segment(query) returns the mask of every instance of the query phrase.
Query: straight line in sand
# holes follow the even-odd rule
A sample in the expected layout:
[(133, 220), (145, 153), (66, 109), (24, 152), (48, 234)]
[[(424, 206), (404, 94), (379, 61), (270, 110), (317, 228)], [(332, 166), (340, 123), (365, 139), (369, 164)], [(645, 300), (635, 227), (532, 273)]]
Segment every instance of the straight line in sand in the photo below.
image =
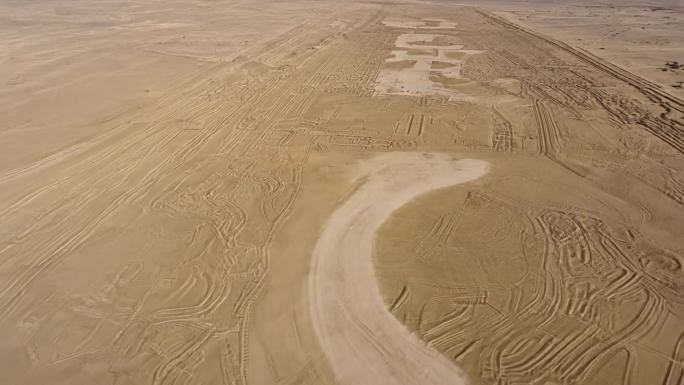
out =
[(430, 385), (445, 384), (456, 385), (465, 383), (464, 375), (452, 362), (428, 346), (392, 316), (382, 298), (374, 272), (372, 257), (373, 244), (376, 232), (395, 210), (417, 197), (430, 191), (475, 180), (487, 173), (489, 165), (484, 161), (468, 159), (456, 160), (445, 154), (417, 153), (388, 153), (361, 163), (357, 179), (361, 186), (336, 210), (328, 221), (314, 249), (313, 266), (309, 282), (310, 310), (315, 332), (322, 349), (334, 372), (337, 382), (342, 385)]

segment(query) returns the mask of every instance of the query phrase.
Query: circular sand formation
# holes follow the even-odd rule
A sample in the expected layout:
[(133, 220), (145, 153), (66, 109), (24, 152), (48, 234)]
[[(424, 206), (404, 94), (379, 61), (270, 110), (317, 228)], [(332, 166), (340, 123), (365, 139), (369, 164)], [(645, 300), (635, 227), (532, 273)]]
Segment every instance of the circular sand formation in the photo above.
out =
[(430, 191), (474, 180), (484, 175), (488, 169), (488, 162), (469, 159), (455, 160), (444, 154), (408, 153), (390, 153), (362, 162), (357, 176), (358, 188), (332, 215), (316, 245), (310, 282), (310, 309), (317, 338), (340, 384), (461, 384), (465, 382), (462, 372), (438, 352), (430, 348), (401, 324), (386, 308), (375, 277), (371, 254), (376, 231), (397, 209), (417, 197)]

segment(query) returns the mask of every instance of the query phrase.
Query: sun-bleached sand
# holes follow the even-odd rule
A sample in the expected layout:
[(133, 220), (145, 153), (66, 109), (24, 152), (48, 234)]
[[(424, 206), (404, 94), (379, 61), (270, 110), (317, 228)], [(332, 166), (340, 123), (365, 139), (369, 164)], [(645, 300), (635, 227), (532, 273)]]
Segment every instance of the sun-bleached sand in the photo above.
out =
[(397, 209), (414, 198), (429, 191), (478, 179), (486, 173), (488, 166), (486, 162), (468, 159), (456, 160), (444, 154), (420, 153), (393, 153), (373, 158), (362, 163), (356, 179), (358, 186), (350, 197), (332, 214), (315, 246), (310, 281), (310, 302), (313, 324), (322, 349), (334, 371), (339, 384), (386, 384), (390, 385), (427, 384), (465, 384), (466, 380), (459, 369), (413, 334), (387, 311), (376, 281), (372, 260), (373, 242), (377, 228)]

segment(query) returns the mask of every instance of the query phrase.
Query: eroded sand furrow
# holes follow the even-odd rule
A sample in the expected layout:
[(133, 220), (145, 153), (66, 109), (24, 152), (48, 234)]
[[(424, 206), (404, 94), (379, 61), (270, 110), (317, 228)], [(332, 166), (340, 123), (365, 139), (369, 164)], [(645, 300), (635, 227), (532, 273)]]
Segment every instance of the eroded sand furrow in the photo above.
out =
[(310, 309), (315, 331), (321, 346), (340, 384), (465, 384), (463, 374), (449, 360), (430, 348), (416, 336), (410, 333), (388, 310), (379, 290), (374, 273), (371, 255), (376, 231), (394, 211), (415, 198), (429, 191), (475, 180), (488, 171), (488, 162), (469, 159), (455, 160), (444, 154), (412, 153), (389, 153), (362, 163), (356, 179), (360, 184), (353, 194), (330, 218), (314, 250), (313, 269), (310, 278)]

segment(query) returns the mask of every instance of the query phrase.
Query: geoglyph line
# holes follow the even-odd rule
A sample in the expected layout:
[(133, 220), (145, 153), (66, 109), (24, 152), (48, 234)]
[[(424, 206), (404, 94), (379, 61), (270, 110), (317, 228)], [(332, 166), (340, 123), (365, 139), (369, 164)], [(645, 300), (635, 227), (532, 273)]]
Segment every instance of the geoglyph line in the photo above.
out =
[(310, 310), (315, 331), (322, 349), (333, 370), (338, 384), (369, 385), (373, 384), (400, 385), (465, 384), (464, 374), (444, 356), (429, 347), (407, 329), (388, 311), (380, 292), (373, 269), (372, 255), (373, 243), (376, 231), (397, 209), (419, 196), (430, 191), (475, 180), (487, 173), (488, 162), (469, 159), (456, 160), (445, 154), (417, 153), (387, 153), (361, 163), (357, 177), (360, 187), (333, 213), (315, 247), (309, 284)]

